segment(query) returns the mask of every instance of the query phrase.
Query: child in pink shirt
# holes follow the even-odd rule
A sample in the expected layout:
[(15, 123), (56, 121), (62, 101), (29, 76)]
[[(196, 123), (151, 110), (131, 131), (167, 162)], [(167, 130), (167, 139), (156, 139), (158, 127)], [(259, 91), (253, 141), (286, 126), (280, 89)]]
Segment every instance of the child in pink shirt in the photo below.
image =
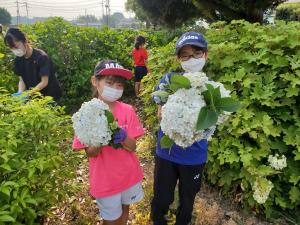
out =
[(124, 88), (125, 81), (132, 78), (132, 72), (125, 69), (115, 61), (109, 60), (103, 60), (98, 63), (95, 68), (94, 74), (91, 79), (94, 91), (94, 96), (107, 103), (118, 124), (121, 129), (112, 139), (115, 144), (121, 143), (124, 148), (116, 149), (110, 146), (92, 147), (82, 145), (75, 135), (72, 148), (75, 150), (85, 149), (89, 159), (89, 170), (90, 192), (92, 196), (96, 198), (97, 203), (101, 216), (104, 220), (104, 225), (123, 225), (127, 224), (130, 204), (140, 201), (144, 195), (142, 188), (141, 182), (143, 178), (143, 173), (137, 157), (134, 151), (136, 150), (136, 139), (140, 137), (145, 133), (132, 106), (121, 102), (117, 101), (122, 95)]

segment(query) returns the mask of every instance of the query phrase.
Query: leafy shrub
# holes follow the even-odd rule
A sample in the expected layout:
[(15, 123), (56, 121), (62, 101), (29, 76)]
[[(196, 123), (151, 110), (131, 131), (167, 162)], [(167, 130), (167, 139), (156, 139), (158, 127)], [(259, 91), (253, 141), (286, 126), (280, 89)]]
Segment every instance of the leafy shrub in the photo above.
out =
[(0, 34), (0, 87), (4, 87), (11, 92), (13, 92), (17, 89), (17, 85), (16, 85), (18, 78), (13, 73), (12, 67), (13, 61), (14, 56), (11, 54), (9, 48), (7, 48), (4, 44), (4, 42), (2, 37)]
[[(220, 128), (217, 136), (211, 141), (208, 167), (209, 180), (227, 190), (240, 186), (243, 190), (244, 201), (251, 206), (259, 208), (253, 198), (254, 184), (266, 178), (272, 182), (274, 186), (266, 202), (262, 205), (269, 217), (273, 207), (277, 206), (284, 209), (294, 209), (299, 207), (300, 201), (299, 177), (300, 166), (299, 162), (300, 156), (300, 131), (299, 106), (300, 76), (300, 63), (299, 59), (300, 45), (298, 31), (300, 27), (300, 23), (279, 23), (274, 26), (262, 26), (239, 21), (234, 21), (225, 27), (222, 23), (217, 24), (207, 33), (207, 37), (210, 42), (210, 64), (208, 68), (208, 74), (215, 74), (215, 78), (231, 87), (234, 94), (238, 96), (244, 107), (234, 116), (229, 120), (228, 124)], [(287, 167), (280, 171), (271, 167), (268, 161), (268, 156), (276, 154), (285, 155), (287, 159)]]
[[(133, 69), (133, 62), (131, 53), (134, 46), (134, 42), (137, 35), (144, 35), (147, 39), (148, 48), (154, 47), (168, 43), (173, 36), (164, 31), (138, 31), (127, 29), (110, 29), (106, 27), (99, 30), (99, 29), (88, 27), (78, 27), (74, 26), (60, 18), (53, 18), (43, 22), (38, 22), (32, 25), (23, 27), (24, 32), (28, 34), (30, 40), (33, 42), (34, 46), (45, 50), (54, 62), (58, 78), (62, 86), (63, 92), (62, 104), (67, 106), (68, 112), (78, 108), (81, 103), (91, 98), (90, 83), (90, 78), (93, 73), (94, 66), (100, 59), (116, 59), (125, 67), (129, 69)], [(134, 93), (133, 86), (133, 80), (128, 87), (124, 94), (130, 95)]]
[(51, 98), (41, 98), (37, 96), (25, 104), (23, 100), (12, 96), (6, 91), (2, 89), (0, 91), (0, 224), (32, 224), (37, 222), (37, 218), (46, 214), (49, 207), (60, 201), (71, 189), (66, 183), (73, 173), (76, 160), (72, 154), (69, 141), (72, 135), (69, 116), (64, 115), (63, 108), (50, 106)]
[(276, 9), (276, 14), (275, 18), (279, 20), (294, 21), (299, 21), (300, 19), (300, 3), (287, 3), (283, 4), (280, 4)]
[[(208, 76), (215, 80), (222, 82), (243, 105), (243, 108), (230, 118), (224, 125), (219, 127), (216, 135), (210, 142), (208, 163), (206, 167), (208, 180), (212, 183), (222, 187), (224, 191), (241, 191), (244, 204), (252, 207), (259, 211), (263, 211), (270, 217), (275, 208), (288, 209), (299, 209), (300, 199), (300, 141), (299, 97), (300, 85), (300, 43), (299, 36), (300, 24), (294, 22), (286, 23), (280, 22), (275, 25), (262, 26), (241, 21), (234, 21), (228, 25), (222, 22), (214, 24), (207, 32), (206, 36), (209, 43), (209, 61), (206, 68)], [(146, 106), (144, 111), (149, 125), (158, 123), (155, 117), (155, 107), (149, 96), (163, 73), (178, 69), (178, 65), (172, 56), (174, 49), (174, 42), (164, 47), (156, 49), (151, 57), (152, 73), (144, 81), (143, 99)], [(257, 182), (265, 187), (267, 183), (271, 180), (273, 187), (265, 204), (259, 204), (254, 200), (253, 196)], [(273, 169), (268, 161), (269, 155), (284, 155), (287, 159), (287, 167), (281, 170)]]

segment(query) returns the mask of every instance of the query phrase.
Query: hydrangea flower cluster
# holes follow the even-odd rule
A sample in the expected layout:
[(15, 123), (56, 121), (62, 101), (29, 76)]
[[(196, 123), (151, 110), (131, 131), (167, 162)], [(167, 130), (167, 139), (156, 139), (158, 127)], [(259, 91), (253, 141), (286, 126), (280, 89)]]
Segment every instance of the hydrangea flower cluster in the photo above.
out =
[(200, 89), (201, 92), (206, 90), (206, 88), (204, 84), (208, 82), (209, 81), (208, 78), (204, 72), (188, 72), (190, 73), (185, 73), (182, 75), (189, 79), (191, 83), (191, 87), (198, 89)]
[(180, 89), (176, 92), (169, 96), (167, 103), (162, 107), (162, 114), (161, 127), (162, 131), (172, 139), (178, 145), (184, 148), (190, 146), (196, 141), (202, 139), (204, 134), (203, 130), (201, 131), (196, 131), (196, 125), (199, 113), (202, 107), (206, 106), (203, 96), (199, 95), (197, 90), (194, 87), (189, 89)]
[(75, 113), (72, 117), (74, 131), (80, 142), (88, 146), (100, 147), (101, 146), (108, 145), (110, 140), (112, 139), (112, 132), (109, 125), (107, 118), (104, 111), (109, 110), (108, 105), (99, 99), (95, 98), (88, 102), (84, 102), (78, 112)]
[[(161, 96), (153, 94), (157, 103), (165, 103), (162, 109), (161, 129), (166, 135), (178, 145), (184, 148), (192, 145), (196, 141), (203, 139), (209, 139), (213, 135), (217, 125), (224, 123), (228, 118), (231, 113), (224, 110), (221, 114), (218, 114), (218, 121), (212, 126), (203, 130), (197, 129), (198, 125), (197, 124), (201, 109), (207, 106), (203, 94), (207, 89), (206, 85), (209, 84), (215, 89), (219, 87), (221, 98), (230, 97), (230, 91), (226, 90), (223, 84), (221, 83), (209, 80), (205, 73), (201, 72), (195, 72), (191, 73), (186, 73), (182, 75), (186, 78), (190, 80), (190, 88), (186, 89), (186, 86), (178, 89), (174, 92), (170, 92), (173, 76), (170, 80), (166, 78), (167, 83), (159, 85), (159, 90), (168, 93)], [(180, 83), (180, 78), (173, 82)]]
[(259, 204), (264, 204), (268, 198), (270, 192), (274, 186), (271, 181), (268, 180), (264, 178), (260, 178), (255, 181), (253, 186), (252, 188), (254, 192), (253, 197)]
[(269, 164), (270, 162), (271, 167), (272, 167), (277, 170), (281, 170), (286, 167), (287, 167), (287, 164), (285, 155), (283, 155), (282, 154), (281, 159), (278, 154), (275, 154), (275, 156), (269, 155), (268, 160)]

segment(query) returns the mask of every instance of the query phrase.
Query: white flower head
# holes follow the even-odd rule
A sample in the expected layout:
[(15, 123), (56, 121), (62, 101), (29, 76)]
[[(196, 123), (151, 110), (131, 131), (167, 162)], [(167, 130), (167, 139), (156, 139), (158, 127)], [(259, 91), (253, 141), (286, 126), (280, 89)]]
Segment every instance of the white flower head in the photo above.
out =
[(204, 72), (191, 72), (187, 73), (184, 73), (183, 76), (189, 79), (191, 83), (191, 87), (198, 89), (203, 89), (203, 88), (208, 81), (208, 78)]
[(254, 183), (253, 187), (252, 185), (253, 192), (254, 190), (253, 198), (260, 204), (264, 204), (268, 198), (270, 192), (274, 186), (271, 181), (270, 181), (265, 178), (258, 177)]
[(270, 164), (270, 166), (277, 170), (281, 170), (286, 167), (287, 167), (287, 163), (285, 155), (283, 155), (282, 154), (281, 159), (278, 154), (275, 154), (275, 156), (269, 155), (268, 160), (268, 161)]
[(163, 132), (173, 140), (178, 145), (184, 148), (191, 146), (194, 142), (199, 140), (203, 138), (204, 130), (196, 131), (196, 126), (199, 113), (202, 107), (206, 105), (204, 100), (202, 96), (198, 94), (197, 90), (193, 88), (189, 89), (180, 89), (175, 93), (169, 96), (167, 103), (162, 107), (162, 113), (161, 128)]
[(109, 110), (108, 105), (99, 99), (95, 98), (88, 102), (84, 102), (78, 112), (75, 113), (72, 117), (74, 131), (76, 135), (80, 142), (88, 146), (93, 146), (97, 147), (107, 145), (111, 139), (112, 134), (105, 114), (105, 110)]

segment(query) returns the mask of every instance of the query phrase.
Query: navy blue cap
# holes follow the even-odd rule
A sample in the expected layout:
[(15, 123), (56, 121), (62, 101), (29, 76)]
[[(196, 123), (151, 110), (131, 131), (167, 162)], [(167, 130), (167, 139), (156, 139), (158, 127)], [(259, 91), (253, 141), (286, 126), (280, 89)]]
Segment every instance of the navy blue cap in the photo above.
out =
[(195, 32), (186, 32), (177, 40), (176, 45), (176, 53), (177, 55), (179, 51), (183, 46), (187, 45), (191, 45), (203, 48), (207, 48), (208, 45), (207, 42), (202, 34)]

